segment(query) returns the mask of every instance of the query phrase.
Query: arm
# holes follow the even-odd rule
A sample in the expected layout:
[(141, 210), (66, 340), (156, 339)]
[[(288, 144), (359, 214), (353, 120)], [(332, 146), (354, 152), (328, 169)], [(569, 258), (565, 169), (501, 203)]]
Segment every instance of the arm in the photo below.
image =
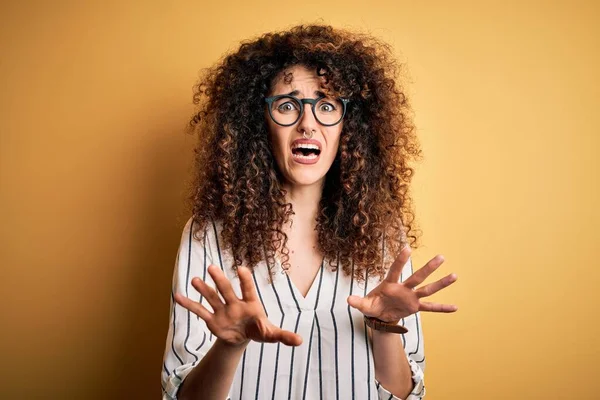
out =
[(198, 365), (194, 367), (180, 387), (178, 399), (183, 400), (205, 400), (214, 399), (219, 400), (227, 398), (230, 387), (238, 364), (247, 344), (236, 346), (230, 345), (218, 338), (211, 348)]
[[(250, 269), (243, 266), (237, 267), (237, 279), (240, 285), (241, 299), (235, 292), (229, 279), (220, 267), (210, 264), (209, 252), (206, 239), (203, 245), (191, 240), (191, 237), (185, 230), (174, 276), (174, 287), (171, 299), (172, 311), (163, 372), (163, 400), (174, 400), (180, 395), (182, 399), (188, 400), (200, 398), (210, 400), (222, 400), (231, 396), (232, 383), (239, 360), (250, 340), (273, 343), (278, 342), (291, 346), (299, 346), (302, 342), (302, 338), (294, 332), (283, 330), (270, 322), (258, 297)], [(202, 273), (194, 269), (193, 265), (203, 265)], [(192, 258), (203, 261), (194, 262)]]
[[(200, 318), (174, 301), (174, 295), (182, 295), (201, 302), (207, 307), (211, 307), (190, 282), (195, 277), (203, 278), (210, 286), (215, 286), (206, 268), (212, 263), (210, 230), (203, 232), (199, 241), (191, 237), (193, 225), (190, 217), (183, 230), (173, 273), (170, 319), (161, 377), (163, 389), (163, 400), (202, 398), (224, 400), (227, 396), (239, 359), (245, 348), (228, 348), (210, 332), (204, 320)], [(219, 374), (219, 379), (215, 379), (215, 374)]]
[(385, 400), (392, 399), (419, 400), (423, 398), (426, 392), (424, 382), (425, 363), (423, 337), (421, 323), (420, 312), (405, 318), (400, 323), (408, 329), (408, 333), (401, 335), (369, 329), (369, 336), (372, 337), (376, 379), (380, 398)]
[[(423, 301), (419, 299), (432, 295), (457, 281), (457, 274), (450, 274), (435, 282), (416, 288), (444, 262), (443, 256), (438, 255), (413, 274), (412, 263), (410, 257), (411, 247), (405, 246), (391, 266), (385, 278), (363, 298), (353, 295), (349, 296), (347, 300), (349, 304), (357, 309), (367, 316), (375, 317), (388, 322), (395, 321), (402, 324), (407, 328), (408, 332), (402, 336), (403, 340), (403, 345), (412, 374), (412, 379), (415, 385), (407, 400), (414, 400), (421, 399), (425, 394), (423, 381), (424, 359), (423, 337), (420, 321), (420, 311), (451, 313), (455, 312), (459, 309), (454, 305)], [(394, 386), (398, 394), (403, 394), (406, 390), (406, 375), (404, 362), (390, 360), (385, 354), (398, 355), (398, 341), (381, 335), (373, 338), (373, 346), (379, 354), (376, 367), (376, 375), (382, 376)], [(394, 399), (393, 395), (387, 390), (381, 393), (382, 386), (377, 382), (380, 398), (387, 394), (389, 399)], [(409, 269), (403, 269), (405, 264), (409, 264)], [(387, 368), (392, 368), (393, 372), (388, 371)]]
[(391, 393), (395, 396), (402, 399), (406, 399), (412, 391), (414, 386), (411, 369), (402, 344), (401, 336), (397, 334), (387, 332), (373, 331), (369, 328), (372, 333), (373, 341), (373, 349), (375, 369), (375, 377), (377, 381)]
[[(402, 319), (399, 323), (407, 328), (408, 332), (403, 335), (369, 329), (369, 336), (372, 337), (376, 379), (380, 397), (387, 400), (393, 395), (392, 399), (418, 400), (425, 396), (424, 379), (424, 350), (422, 329), (419, 311), (417, 313)], [(413, 270), (410, 256), (401, 274), (400, 281), (404, 282), (408, 276), (412, 275)]]

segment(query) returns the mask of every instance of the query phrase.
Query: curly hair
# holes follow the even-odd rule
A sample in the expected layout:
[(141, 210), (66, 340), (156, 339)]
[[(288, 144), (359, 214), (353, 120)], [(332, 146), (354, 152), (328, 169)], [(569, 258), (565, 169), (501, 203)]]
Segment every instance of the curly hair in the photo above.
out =
[(283, 269), (289, 268), (288, 237), (281, 229), (294, 213), (291, 204), (286, 201), (280, 173), (276, 165), (269, 140), (264, 112), (264, 102), (277, 76), (291, 66), (300, 65), (316, 70), (323, 77), (329, 94), (350, 99), (335, 160), (326, 175), (316, 223), (319, 249), (335, 270), (339, 267), (359, 281), (376, 274), (383, 278), (387, 263), (395, 258), (406, 243), (416, 249), (420, 234), (416, 227), (409, 187), (414, 171), (409, 164), (421, 158), (421, 150), (415, 132), (408, 100), (398, 80), (401, 65), (394, 58), (389, 45), (369, 35), (321, 25), (300, 25), (285, 31), (265, 34), (253, 40), (242, 42), (238, 50), (225, 56), (216, 64), (206, 70), (194, 88), (194, 103), (197, 107), (188, 128), (199, 136), (195, 152), (194, 174), (188, 199), (195, 223), (194, 237), (212, 220), (222, 221), (221, 239), (224, 247), (231, 250), (235, 269), (243, 263), (252, 269), (266, 257), (270, 270), (277, 251), (281, 252)]

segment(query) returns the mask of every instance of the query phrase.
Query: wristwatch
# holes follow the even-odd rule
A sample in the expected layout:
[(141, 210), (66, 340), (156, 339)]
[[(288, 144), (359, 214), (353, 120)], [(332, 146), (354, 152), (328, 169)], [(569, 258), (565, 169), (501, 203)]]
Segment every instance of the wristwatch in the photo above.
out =
[(366, 325), (373, 329), (386, 332), (404, 334), (408, 332), (408, 329), (401, 325), (394, 324), (383, 321), (373, 317), (364, 316), (364, 318)]

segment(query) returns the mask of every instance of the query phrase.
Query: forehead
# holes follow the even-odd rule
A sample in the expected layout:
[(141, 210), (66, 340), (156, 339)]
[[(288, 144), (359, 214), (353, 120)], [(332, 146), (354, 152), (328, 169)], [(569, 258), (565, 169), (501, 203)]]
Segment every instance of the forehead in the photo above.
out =
[(281, 71), (273, 81), (272, 90), (273, 94), (277, 94), (288, 93), (293, 91), (297, 91), (306, 96), (311, 96), (314, 92), (324, 88), (325, 77), (317, 75), (316, 69), (309, 69), (304, 66), (294, 66)]

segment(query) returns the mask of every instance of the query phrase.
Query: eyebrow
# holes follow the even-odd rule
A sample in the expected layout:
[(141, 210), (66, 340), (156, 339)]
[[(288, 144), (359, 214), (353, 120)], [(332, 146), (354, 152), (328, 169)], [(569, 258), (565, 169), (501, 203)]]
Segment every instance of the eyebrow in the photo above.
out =
[[(325, 93), (317, 90), (313, 93), (318, 97), (327, 97)], [(286, 94), (292, 96), (296, 96), (301, 93), (300, 92), (299, 90), (295, 90)]]

